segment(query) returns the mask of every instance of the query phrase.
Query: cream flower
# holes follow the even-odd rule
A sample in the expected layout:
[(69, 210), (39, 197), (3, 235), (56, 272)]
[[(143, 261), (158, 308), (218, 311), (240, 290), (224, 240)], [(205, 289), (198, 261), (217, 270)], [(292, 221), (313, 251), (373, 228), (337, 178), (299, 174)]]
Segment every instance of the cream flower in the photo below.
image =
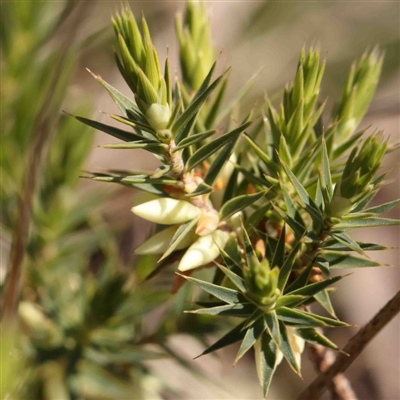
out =
[(199, 208), (186, 201), (169, 198), (159, 198), (137, 205), (132, 208), (133, 213), (147, 220), (155, 223), (169, 225), (184, 223), (202, 214), (202, 210)]
[(205, 213), (200, 219), (197, 225), (196, 232), (197, 235), (201, 236), (205, 236), (216, 230), (220, 221), (218, 212), (215, 210), (210, 210)]
[(216, 230), (208, 235), (202, 236), (190, 246), (179, 263), (178, 270), (184, 272), (193, 269), (206, 264), (210, 262), (216, 258), (219, 254), (219, 247), (223, 248), (228, 240), (229, 234), (226, 232), (220, 230)]
[(158, 131), (166, 128), (168, 124), (170, 117), (170, 110), (168, 105), (164, 105), (156, 103), (151, 104), (146, 113), (146, 117), (149, 123), (154, 130)]
[[(301, 362), (301, 354), (303, 353), (305, 345), (305, 341), (300, 337), (295, 334), (295, 329), (289, 326), (287, 326), (287, 331), (290, 342), (295, 358), (297, 364), (300, 368)], [(278, 350), (277, 354), (276, 365), (280, 364), (283, 358), (283, 354)]]

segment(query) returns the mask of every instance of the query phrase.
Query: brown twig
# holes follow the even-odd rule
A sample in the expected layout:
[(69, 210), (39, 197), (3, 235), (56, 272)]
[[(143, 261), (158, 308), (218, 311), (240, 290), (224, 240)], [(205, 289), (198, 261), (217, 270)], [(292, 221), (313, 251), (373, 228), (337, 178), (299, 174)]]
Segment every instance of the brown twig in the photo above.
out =
[[(336, 356), (334, 351), (321, 345), (309, 343), (307, 347), (310, 360), (313, 362), (314, 366), (318, 373), (323, 373), (334, 363)], [(349, 381), (344, 374), (338, 374), (333, 378), (329, 388), (333, 400), (357, 400), (357, 396), (353, 390)]]
[(317, 377), (296, 400), (317, 400), (324, 391), (329, 387), (336, 376), (346, 370), (360, 354), (367, 345), (383, 327), (393, 319), (400, 312), (400, 290), (374, 317), (370, 322), (366, 325), (354, 336), (349, 341), (343, 350), (345, 353), (339, 353), (334, 363), (322, 374)]

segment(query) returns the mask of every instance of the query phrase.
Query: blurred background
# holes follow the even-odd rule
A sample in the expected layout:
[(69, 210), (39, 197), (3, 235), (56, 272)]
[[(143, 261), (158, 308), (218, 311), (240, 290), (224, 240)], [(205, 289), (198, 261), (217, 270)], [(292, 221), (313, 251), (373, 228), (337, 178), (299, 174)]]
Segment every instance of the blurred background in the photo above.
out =
[[(120, 7), (117, 1), (4, 2), (1, 9), (1, 124), (2, 128), (1, 173), (1, 280), (5, 278), (13, 241), (21, 221), (24, 208), (29, 203), (33, 218), (21, 228), (27, 249), (21, 262), (24, 282), (22, 289), (23, 307), (19, 311), (28, 341), (12, 351), (18, 353), (18, 362), (9, 363), (8, 371), (23, 371), (30, 385), (27, 399), (102, 398), (135, 399), (261, 399), (260, 390), (250, 353), (235, 368), (231, 367), (237, 349), (233, 348), (192, 361), (213, 338), (213, 321), (197, 321), (181, 316), (183, 293), (173, 299), (169, 292), (172, 282), (172, 270), (153, 284), (137, 285), (152, 262), (134, 259), (133, 251), (149, 234), (151, 227), (130, 212), (134, 190), (78, 178), (87, 171), (96, 172), (112, 169), (144, 170), (156, 167), (156, 160), (139, 151), (101, 149), (100, 145), (112, 142), (105, 134), (91, 131), (71, 118), (61, 114), (62, 110), (104, 122), (108, 118), (100, 112), (114, 113), (116, 108), (110, 97), (85, 69), (90, 69), (129, 97), (129, 89), (119, 74), (113, 59), (114, 36), (109, 17)], [(329, 98), (327, 113), (339, 98), (351, 63), (367, 49), (377, 45), (385, 51), (385, 61), (378, 91), (360, 128), (379, 129), (393, 142), (400, 140), (400, 3), (371, 1), (259, 2), (209, 1), (207, 5), (211, 16), (212, 31), (221, 69), (232, 66), (228, 98), (239, 90), (253, 74), (263, 67), (256, 84), (242, 104), (249, 109), (267, 94), (278, 102), (284, 85), (294, 77), (298, 55), (303, 44), (318, 46), (327, 59), (321, 99)], [(326, 333), (341, 347), (395, 294), (400, 284), (399, 253), (400, 232), (397, 226), (356, 231), (357, 240), (377, 242), (392, 249), (371, 256), (389, 266), (360, 270), (341, 281), (333, 297), (339, 318), (357, 326)], [(400, 327), (398, 318), (384, 329), (346, 373), (361, 400), (400, 400)], [(184, 1), (129, 1), (135, 15), (145, 14), (161, 61), (169, 54), (173, 71), (178, 67), (177, 45), (174, 33), (174, 14), (184, 11)], [(270, 392), (271, 400), (292, 400), (315, 376), (305, 353), (303, 359), (303, 381), (293, 374), (287, 365), (280, 366)], [(387, 156), (386, 165), (395, 166), (388, 178), (394, 182), (383, 188), (375, 201), (382, 203), (399, 197), (399, 151)], [(122, 288), (127, 282), (134, 288), (128, 296)], [(398, 208), (391, 211), (389, 218), (400, 218)], [(204, 327), (206, 335), (192, 333), (200, 326)], [(109, 315), (99, 316), (102, 303)], [(118, 297), (114, 304), (108, 304), (109, 297)], [(93, 345), (87, 349), (88, 337)], [(3, 381), (1, 390), (8, 390)], [(27, 182), (35, 181), (33, 189)]]

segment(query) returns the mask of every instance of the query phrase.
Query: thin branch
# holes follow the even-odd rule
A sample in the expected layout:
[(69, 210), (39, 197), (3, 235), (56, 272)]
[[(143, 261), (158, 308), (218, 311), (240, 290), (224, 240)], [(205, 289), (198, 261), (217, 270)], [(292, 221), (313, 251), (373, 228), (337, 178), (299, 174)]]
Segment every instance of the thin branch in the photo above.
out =
[(296, 400), (317, 400), (320, 396), (331, 384), (333, 379), (340, 373), (344, 372), (360, 354), (367, 345), (383, 327), (393, 319), (400, 312), (400, 290), (374, 317), (370, 322), (366, 325), (354, 336), (349, 341), (343, 350), (348, 356), (342, 353), (338, 354), (335, 362), (328, 368), (326, 372), (318, 376)]
[[(332, 350), (321, 345), (310, 343), (307, 345), (310, 360), (312, 361), (316, 370), (323, 373), (333, 364), (336, 358), (336, 353)], [(357, 400), (357, 397), (351, 386), (350, 382), (344, 374), (337, 374), (332, 380), (331, 384), (329, 386), (329, 391), (331, 392), (331, 396), (333, 400)]]

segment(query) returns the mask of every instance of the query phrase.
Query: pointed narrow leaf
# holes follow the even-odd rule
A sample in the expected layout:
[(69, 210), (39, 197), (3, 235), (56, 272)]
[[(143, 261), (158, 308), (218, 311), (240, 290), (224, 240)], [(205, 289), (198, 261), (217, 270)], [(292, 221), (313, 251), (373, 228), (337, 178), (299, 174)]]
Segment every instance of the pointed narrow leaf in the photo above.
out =
[(338, 276), (333, 278), (310, 284), (308, 284), (305, 286), (296, 290), (287, 292), (287, 295), (294, 295), (309, 296), (309, 297), (313, 296), (322, 290), (326, 288), (335, 283), (343, 278), (343, 276)]
[(174, 153), (179, 150), (181, 150), (189, 146), (194, 144), (199, 143), (204, 140), (215, 134), (218, 130), (210, 130), (208, 131), (191, 135), (180, 141), (178, 146), (177, 146), (170, 152)]
[(237, 187), (238, 177), (238, 172), (236, 168), (235, 167), (231, 174), (225, 188), (221, 204), (225, 204), (228, 201), (235, 196)]
[(254, 323), (254, 324), (248, 328), (235, 359), (234, 363), (235, 365), (242, 356), (253, 346), (259, 337), (264, 333), (266, 328), (266, 324), (262, 315)]
[(269, 187), (271, 186), (268, 181), (260, 179), (260, 177), (256, 176), (255, 176), (254, 172), (251, 172), (237, 164), (235, 164), (235, 169), (243, 175), (249, 183), (252, 183), (256, 188), (260, 187), (262, 188)]
[(293, 350), (290, 339), (288, 335), (287, 329), (285, 325), (282, 321), (279, 321), (280, 339), (280, 344), (279, 348), (291, 367), (297, 374), (301, 376), (300, 369), (300, 367), (297, 362), (296, 357)]
[(283, 134), (280, 136), (279, 149), (279, 155), (286, 164), (290, 167), (292, 166), (292, 159), (288, 145)]
[(205, 183), (206, 182), (201, 182), (193, 192), (189, 193), (186, 194), (185, 197), (195, 197), (206, 194), (210, 193), (213, 191), (212, 187)]
[(364, 210), (363, 211), (363, 212), (368, 213), (380, 214), (385, 213), (396, 207), (400, 205), (400, 199), (399, 199), (380, 205)]
[(263, 312), (258, 308), (255, 308), (255, 309), (251, 315), (245, 320), (245, 323), (242, 329), (245, 330), (253, 325), (262, 314), (263, 316)]
[(303, 303), (309, 298), (308, 296), (300, 295), (294, 295), (288, 294), (290, 295), (285, 295), (278, 298), (275, 305), (275, 309), (286, 306), (287, 307), (295, 307), (302, 304)]
[[(74, 116), (77, 120), (81, 122), (98, 130), (100, 130), (112, 136), (124, 141), (128, 142), (141, 141), (146, 140), (150, 142), (151, 140), (142, 136), (136, 134), (132, 132), (125, 131), (99, 122), (78, 116)], [(156, 144), (160, 144), (154, 140), (153, 143)]]
[(244, 299), (240, 292), (232, 289), (226, 288), (216, 285), (194, 278), (178, 274), (183, 277), (187, 280), (195, 284), (205, 291), (216, 297), (221, 300), (229, 304), (234, 304), (242, 302)]
[(285, 307), (278, 308), (276, 311), (278, 319), (286, 323), (300, 327), (343, 327), (348, 326), (346, 323), (329, 318), (310, 313), (296, 309), (293, 309)]
[[(332, 232), (328, 232), (329, 237), (330, 236), (350, 249), (360, 254), (364, 254), (364, 252), (362, 248), (358, 245), (356, 241), (355, 241), (349, 236), (345, 233), (344, 232), (340, 233)], [(335, 230), (337, 227), (337, 225), (335, 225)]]
[(180, 186), (182, 182), (171, 179), (173, 178), (157, 179), (152, 179), (147, 176), (139, 175), (141, 176), (127, 176), (123, 177), (113, 176), (99, 176), (91, 178), (96, 181), (107, 182), (122, 183), (120, 184), (131, 185), (139, 188), (139, 184), (162, 185), (176, 185)]
[(286, 188), (286, 184), (283, 182), (281, 182), (280, 186), (285, 202), (287, 209), (287, 214), (302, 226), (303, 226), (305, 230), (305, 224), (298, 210), (292, 200), (291, 197)]
[(187, 236), (193, 234), (193, 230), (195, 226), (200, 218), (200, 216), (198, 217), (193, 219), (181, 225), (176, 232), (172, 238), (167, 251), (166, 251), (158, 261), (159, 262), (166, 258), (169, 255), (178, 247), (181, 242), (185, 240)]
[(199, 309), (191, 311), (186, 311), (186, 313), (199, 314), (216, 315), (234, 317), (246, 317), (254, 311), (255, 306), (251, 303), (242, 303), (238, 304), (231, 305), (233, 304), (226, 305), (207, 308)]
[(314, 261), (316, 267), (318, 267), (321, 271), (325, 277), (330, 278), (330, 267), (329, 262), (322, 257), (318, 256)]
[(187, 171), (191, 170), (200, 163), (208, 158), (222, 147), (228, 144), (231, 140), (235, 141), (242, 131), (243, 132), (252, 122), (250, 121), (227, 133), (219, 137), (213, 141), (204, 145), (193, 154), (186, 163), (186, 167)]
[(290, 286), (285, 289), (285, 294), (288, 293), (293, 292), (293, 291), (303, 287), (308, 283), (311, 271), (313, 267), (314, 263), (315, 262), (310, 262), (308, 265), (301, 273), (296, 279), (296, 280), (289, 285)]
[(251, 205), (260, 199), (267, 193), (265, 191), (249, 195), (242, 195), (234, 198), (230, 200), (221, 207), (220, 214), (221, 220), (225, 220), (240, 211)]
[(332, 189), (332, 180), (331, 176), (329, 159), (325, 140), (323, 140), (322, 143), (322, 159), (320, 175), (321, 188), (326, 191), (329, 197), (329, 200), (331, 200), (333, 192)]
[(241, 254), (239, 250), (234, 248), (237, 248), (236, 239), (234, 236), (230, 236), (226, 245), (224, 249), (219, 248), (220, 254), (224, 261), (225, 265), (237, 275), (242, 277), (241, 260)]
[(239, 134), (225, 146), (216, 157), (211, 164), (209, 169), (204, 179), (205, 183), (211, 186), (214, 184), (220, 173), (223, 168), (228, 161), (232, 154), (239, 139)]
[(322, 257), (329, 262), (329, 268), (350, 268), (371, 267), (382, 266), (382, 263), (371, 260), (371, 259), (359, 257), (341, 252), (329, 251), (324, 251), (320, 253)]
[(229, 279), (242, 293), (246, 292), (245, 282), (244, 279), (239, 276), (229, 269), (219, 264), (216, 265), (224, 272), (224, 273)]
[[(324, 245), (323, 250), (334, 251), (349, 251), (349, 248), (336, 241), (329, 240), (324, 243)], [(365, 251), (369, 251), (386, 250), (389, 248), (388, 247), (377, 244), (371, 243), (357, 242), (358, 245)]]
[(257, 227), (260, 222), (264, 217), (267, 211), (271, 209), (272, 207), (271, 203), (269, 202), (265, 202), (267, 203), (260, 207), (253, 213), (247, 218), (245, 225), (246, 230), (250, 231), (254, 228)]
[(245, 250), (246, 261), (247, 265), (249, 265), (253, 262), (253, 258), (257, 258), (256, 254), (249, 237), (248, 234), (243, 225), (242, 226), (243, 234), (243, 238)]
[(89, 70), (88, 70), (91, 75), (108, 91), (114, 101), (117, 105), (120, 110), (128, 117), (130, 113), (138, 117), (142, 122), (146, 122), (144, 118), (141, 116), (136, 104), (102, 79), (101, 77), (94, 74)]
[(296, 334), (308, 342), (317, 344), (330, 348), (334, 350), (338, 350), (339, 348), (331, 341), (326, 337), (313, 328), (300, 328), (296, 329)]
[(270, 172), (275, 172), (277, 171), (277, 167), (275, 162), (267, 155), (255, 141), (246, 134), (244, 135), (243, 135), (246, 140), (250, 145), (256, 154), (261, 160), (266, 165)]
[(225, 335), (220, 339), (208, 348), (202, 353), (198, 356), (195, 358), (205, 355), (222, 348), (228, 346), (241, 340), (244, 338), (246, 332), (242, 329), (245, 323), (245, 321), (234, 328)]
[(204, 122), (205, 127), (208, 129), (213, 126), (215, 126), (216, 118), (221, 115), (219, 111), (224, 99), (229, 79), (229, 77), (225, 76), (221, 84), (216, 91), (213, 96), (208, 105), (207, 103), (207, 116)]
[(105, 114), (107, 115), (111, 118), (117, 121), (130, 126), (132, 127), (137, 131), (141, 131), (138, 133), (140, 136), (143, 130), (146, 133), (142, 135), (147, 139), (155, 141), (155, 137), (156, 133), (150, 126), (141, 122), (135, 121), (137, 120), (133, 121), (131, 119), (120, 116), (113, 114)]
[(137, 149), (142, 149), (150, 152), (157, 155), (162, 156), (166, 156), (168, 149), (168, 145), (161, 143), (152, 142), (146, 141), (138, 142), (129, 142), (103, 145), (104, 148), (111, 149), (132, 149), (130, 150)]
[(321, 211), (311, 198), (304, 187), (301, 184), (293, 173), (283, 161), (281, 162), (287, 174), (302, 202), (305, 206), (307, 211), (315, 222), (322, 224), (324, 223), (323, 217)]
[(172, 132), (177, 133), (193, 116), (197, 114), (200, 108), (207, 98), (215, 89), (222, 80), (223, 76), (220, 76), (205, 90), (196, 98), (194, 98), (190, 105), (186, 109), (175, 121), (171, 128)]
[(324, 205), (324, 195), (323, 197), (321, 186), (320, 179), (318, 179), (317, 184), (315, 198), (315, 202), (318, 207), (323, 210), (325, 209)]
[(332, 316), (337, 319), (334, 309), (331, 302), (328, 290), (324, 289), (316, 294), (314, 297), (321, 306)]
[[(190, 118), (189, 121), (176, 133), (175, 138), (175, 142), (178, 146), (179, 145), (181, 141), (188, 137), (192, 131), (194, 126), (195, 126), (197, 117), (197, 114)], [(185, 147), (186, 150), (189, 150), (189, 147)]]
[(295, 234), (296, 240), (300, 240), (304, 235), (306, 232), (306, 228), (294, 219), (292, 218), (288, 215), (282, 210), (278, 207), (273, 204), (273, 207), (285, 222), (291, 227)]
[(201, 85), (197, 91), (193, 98), (195, 100), (201, 96), (201, 95), (209, 86), (215, 70), (216, 68), (217, 62), (215, 61), (211, 67), (207, 75), (204, 79)]
[(261, 72), (261, 69), (258, 71), (250, 78), (233, 98), (226, 107), (219, 112), (216, 120), (217, 124), (219, 122), (229, 114), (232, 110), (240, 101), (252, 87), (255, 81)]
[(271, 265), (272, 268), (276, 266), (280, 268), (283, 266), (284, 262), (285, 251), (286, 235), (286, 226), (284, 223), (278, 242), (277, 246), (276, 246), (274, 255), (272, 260)]
[(270, 311), (264, 315), (266, 325), (269, 333), (276, 345), (279, 346), (280, 344), (281, 337), (280, 335), (279, 322), (275, 311)]
[(283, 292), (290, 274), (292, 270), (294, 262), (301, 244), (302, 243), (298, 242), (290, 254), (286, 259), (282, 267), (279, 272), (278, 289), (282, 292)]
[(357, 220), (352, 220), (344, 221), (334, 226), (334, 230), (338, 230), (347, 229), (345, 230), (353, 229), (369, 227), (390, 226), (396, 225), (400, 225), (400, 220), (391, 219), (385, 218), (372, 217), (370, 218), (365, 218)]
[(256, 342), (255, 347), (255, 356), (257, 372), (260, 382), (263, 388), (263, 398), (266, 399), (268, 394), (269, 389), (272, 379), (274, 373), (276, 369), (277, 347), (275, 343), (268, 334), (263, 334), (261, 339)]
[(170, 70), (169, 60), (168, 56), (165, 60), (164, 71), (164, 79), (166, 84), (167, 102), (170, 106), (172, 103), (172, 87)]

